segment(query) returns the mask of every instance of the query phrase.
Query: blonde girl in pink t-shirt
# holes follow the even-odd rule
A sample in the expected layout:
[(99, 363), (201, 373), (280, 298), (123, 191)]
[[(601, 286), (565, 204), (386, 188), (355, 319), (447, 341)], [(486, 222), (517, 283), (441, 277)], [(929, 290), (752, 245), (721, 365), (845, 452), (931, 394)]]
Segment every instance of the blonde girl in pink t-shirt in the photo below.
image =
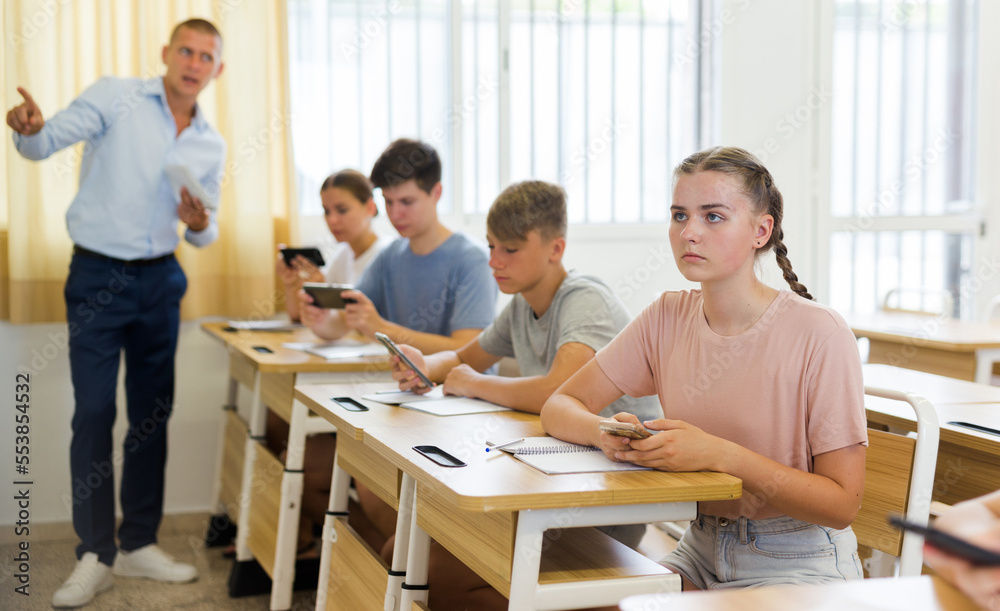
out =
[[(741, 478), (744, 494), (738, 501), (699, 503), (699, 513), (673, 553), (661, 561), (682, 575), (685, 589), (704, 589), (786, 583), (813, 583), (862, 577), (855, 536), (849, 526), (857, 514), (862, 497), (867, 439), (860, 360), (853, 334), (838, 314), (816, 303), (793, 271), (782, 239), (783, 199), (766, 167), (743, 149), (718, 147), (693, 154), (676, 167), (669, 238), (677, 266), (686, 279), (700, 283), (700, 290), (666, 292), (648, 307), (605, 348), (552, 395), (541, 411), (543, 427), (555, 437), (602, 448), (609, 457), (668, 471), (719, 471)], [(600, 432), (598, 411), (625, 394), (633, 396), (657, 395), (667, 417), (642, 423), (655, 434), (639, 441)], [(771, 250), (793, 292), (777, 290), (763, 283), (754, 272), (758, 256)], [(639, 424), (635, 416), (620, 413), (615, 419)]]

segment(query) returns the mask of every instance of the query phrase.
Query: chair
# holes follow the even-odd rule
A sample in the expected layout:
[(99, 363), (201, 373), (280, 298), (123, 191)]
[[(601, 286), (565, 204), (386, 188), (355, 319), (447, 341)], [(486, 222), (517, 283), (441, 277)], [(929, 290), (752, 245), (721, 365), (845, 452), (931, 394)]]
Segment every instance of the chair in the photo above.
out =
[(900, 434), (869, 428), (869, 444), (866, 461), (864, 495), (860, 510), (852, 525), (860, 545), (871, 547), (873, 555), (868, 567), (870, 576), (916, 576), (921, 574), (923, 537), (910, 532), (902, 533), (886, 522), (889, 514), (902, 514), (910, 521), (927, 525), (932, 496), (940, 432), (937, 414), (932, 404), (921, 396), (906, 392), (865, 386), (865, 396), (879, 397), (908, 403), (915, 411), (917, 427), (916, 436)]
[[(947, 290), (912, 289), (894, 288), (888, 291), (882, 300), (882, 310), (889, 312), (898, 312), (944, 316), (949, 318), (954, 316), (954, 298), (951, 292)], [(910, 304), (920, 304), (914, 306)]]

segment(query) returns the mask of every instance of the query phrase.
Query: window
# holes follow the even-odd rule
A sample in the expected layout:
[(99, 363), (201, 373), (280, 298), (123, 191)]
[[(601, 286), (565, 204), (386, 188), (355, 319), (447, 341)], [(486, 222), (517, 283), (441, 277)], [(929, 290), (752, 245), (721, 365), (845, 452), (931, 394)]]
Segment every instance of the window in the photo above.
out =
[(300, 210), (306, 215), (320, 212), (316, 192), (326, 174), (346, 166), (366, 170), (389, 141), (405, 135), (430, 141), (443, 157), (445, 191), (440, 210), (467, 215), (484, 215), (500, 190), (512, 181), (535, 178), (562, 183), (569, 194), (571, 223), (667, 222), (671, 168), (700, 144), (702, 80), (699, 72), (712, 37), (699, 35), (703, 0), (290, 0), (289, 7), (291, 93), (294, 153), (299, 176)]
[[(289, 5), (290, 82), (294, 157), (298, 176), (300, 211), (304, 214), (322, 214), (318, 194), (322, 182), (331, 172), (350, 167), (366, 172), (389, 142), (398, 137), (413, 137), (429, 141), (438, 151), (444, 167), (443, 182), (448, 183), (454, 169), (450, 130), (446, 127), (451, 107), (451, 41), (447, 0), (419, 0), (411, 3), (398, 0), (290, 0)], [(451, 198), (446, 189), (441, 210), (451, 209)]]
[(973, 216), (974, 112), (977, 35), (975, 0), (930, 0), (923, 2), (892, 0), (837, 0), (835, 7), (833, 66), (833, 108), (830, 216), (826, 224), (830, 247), (830, 305), (840, 310), (874, 311), (890, 289), (901, 289), (904, 309), (934, 309), (934, 295), (949, 290), (955, 301), (955, 315), (971, 316), (973, 304), (968, 289), (974, 237), (980, 222)]

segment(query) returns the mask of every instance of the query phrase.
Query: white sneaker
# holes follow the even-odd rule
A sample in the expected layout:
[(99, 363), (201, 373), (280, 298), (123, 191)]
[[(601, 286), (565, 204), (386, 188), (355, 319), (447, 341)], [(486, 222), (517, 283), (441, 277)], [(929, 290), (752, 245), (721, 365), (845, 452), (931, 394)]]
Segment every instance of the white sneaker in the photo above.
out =
[(130, 552), (119, 550), (114, 563), (113, 570), (114, 575), (125, 577), (140, 577), (159, 581), (175, 583), (184, 583), (196, 580), (198, 576), (196, 568), (192, 565), (179, 562), (163, 551), (156, 544), (151, 544)]
[(114, 585), (110, 566), (100, 562), (96, 553), (86, 551), (78, 562), (70, 576), (55, 593), (52, 600), (53, 607), (59, 608), (83, 606), (91, 602), (96, 595), (109, 589)]

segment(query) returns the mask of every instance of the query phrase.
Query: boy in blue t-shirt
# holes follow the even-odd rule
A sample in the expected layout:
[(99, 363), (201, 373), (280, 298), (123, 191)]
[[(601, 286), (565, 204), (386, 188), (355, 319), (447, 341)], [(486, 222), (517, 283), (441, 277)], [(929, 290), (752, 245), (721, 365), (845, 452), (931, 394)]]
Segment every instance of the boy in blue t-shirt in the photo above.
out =
[(476, 337), (494, 319), (497, 288), (489, 268), (487, 254), (465, 235), (451, 231), (439, 221), (436, 205), (442, 194), (441, 163), (436, 150), (424, 142), (399, 138), (388, 146), (373, 166), (370, 178), (374, 186), (382, 190), (387, 216), (401, 237), (383, 250), (364, 273), (354, 290), (344, 291), (342, 297), (355, 300), (342, 310), (325, 310), (312, 305), (312, 298), (303, 292), (299, 293), (302, 322), (322, 338), (337, 339), (353, 329), (374, 340), (375, 332), (382, 332), (397, 342), (412, 345), (427, 353), (458, 349)]

